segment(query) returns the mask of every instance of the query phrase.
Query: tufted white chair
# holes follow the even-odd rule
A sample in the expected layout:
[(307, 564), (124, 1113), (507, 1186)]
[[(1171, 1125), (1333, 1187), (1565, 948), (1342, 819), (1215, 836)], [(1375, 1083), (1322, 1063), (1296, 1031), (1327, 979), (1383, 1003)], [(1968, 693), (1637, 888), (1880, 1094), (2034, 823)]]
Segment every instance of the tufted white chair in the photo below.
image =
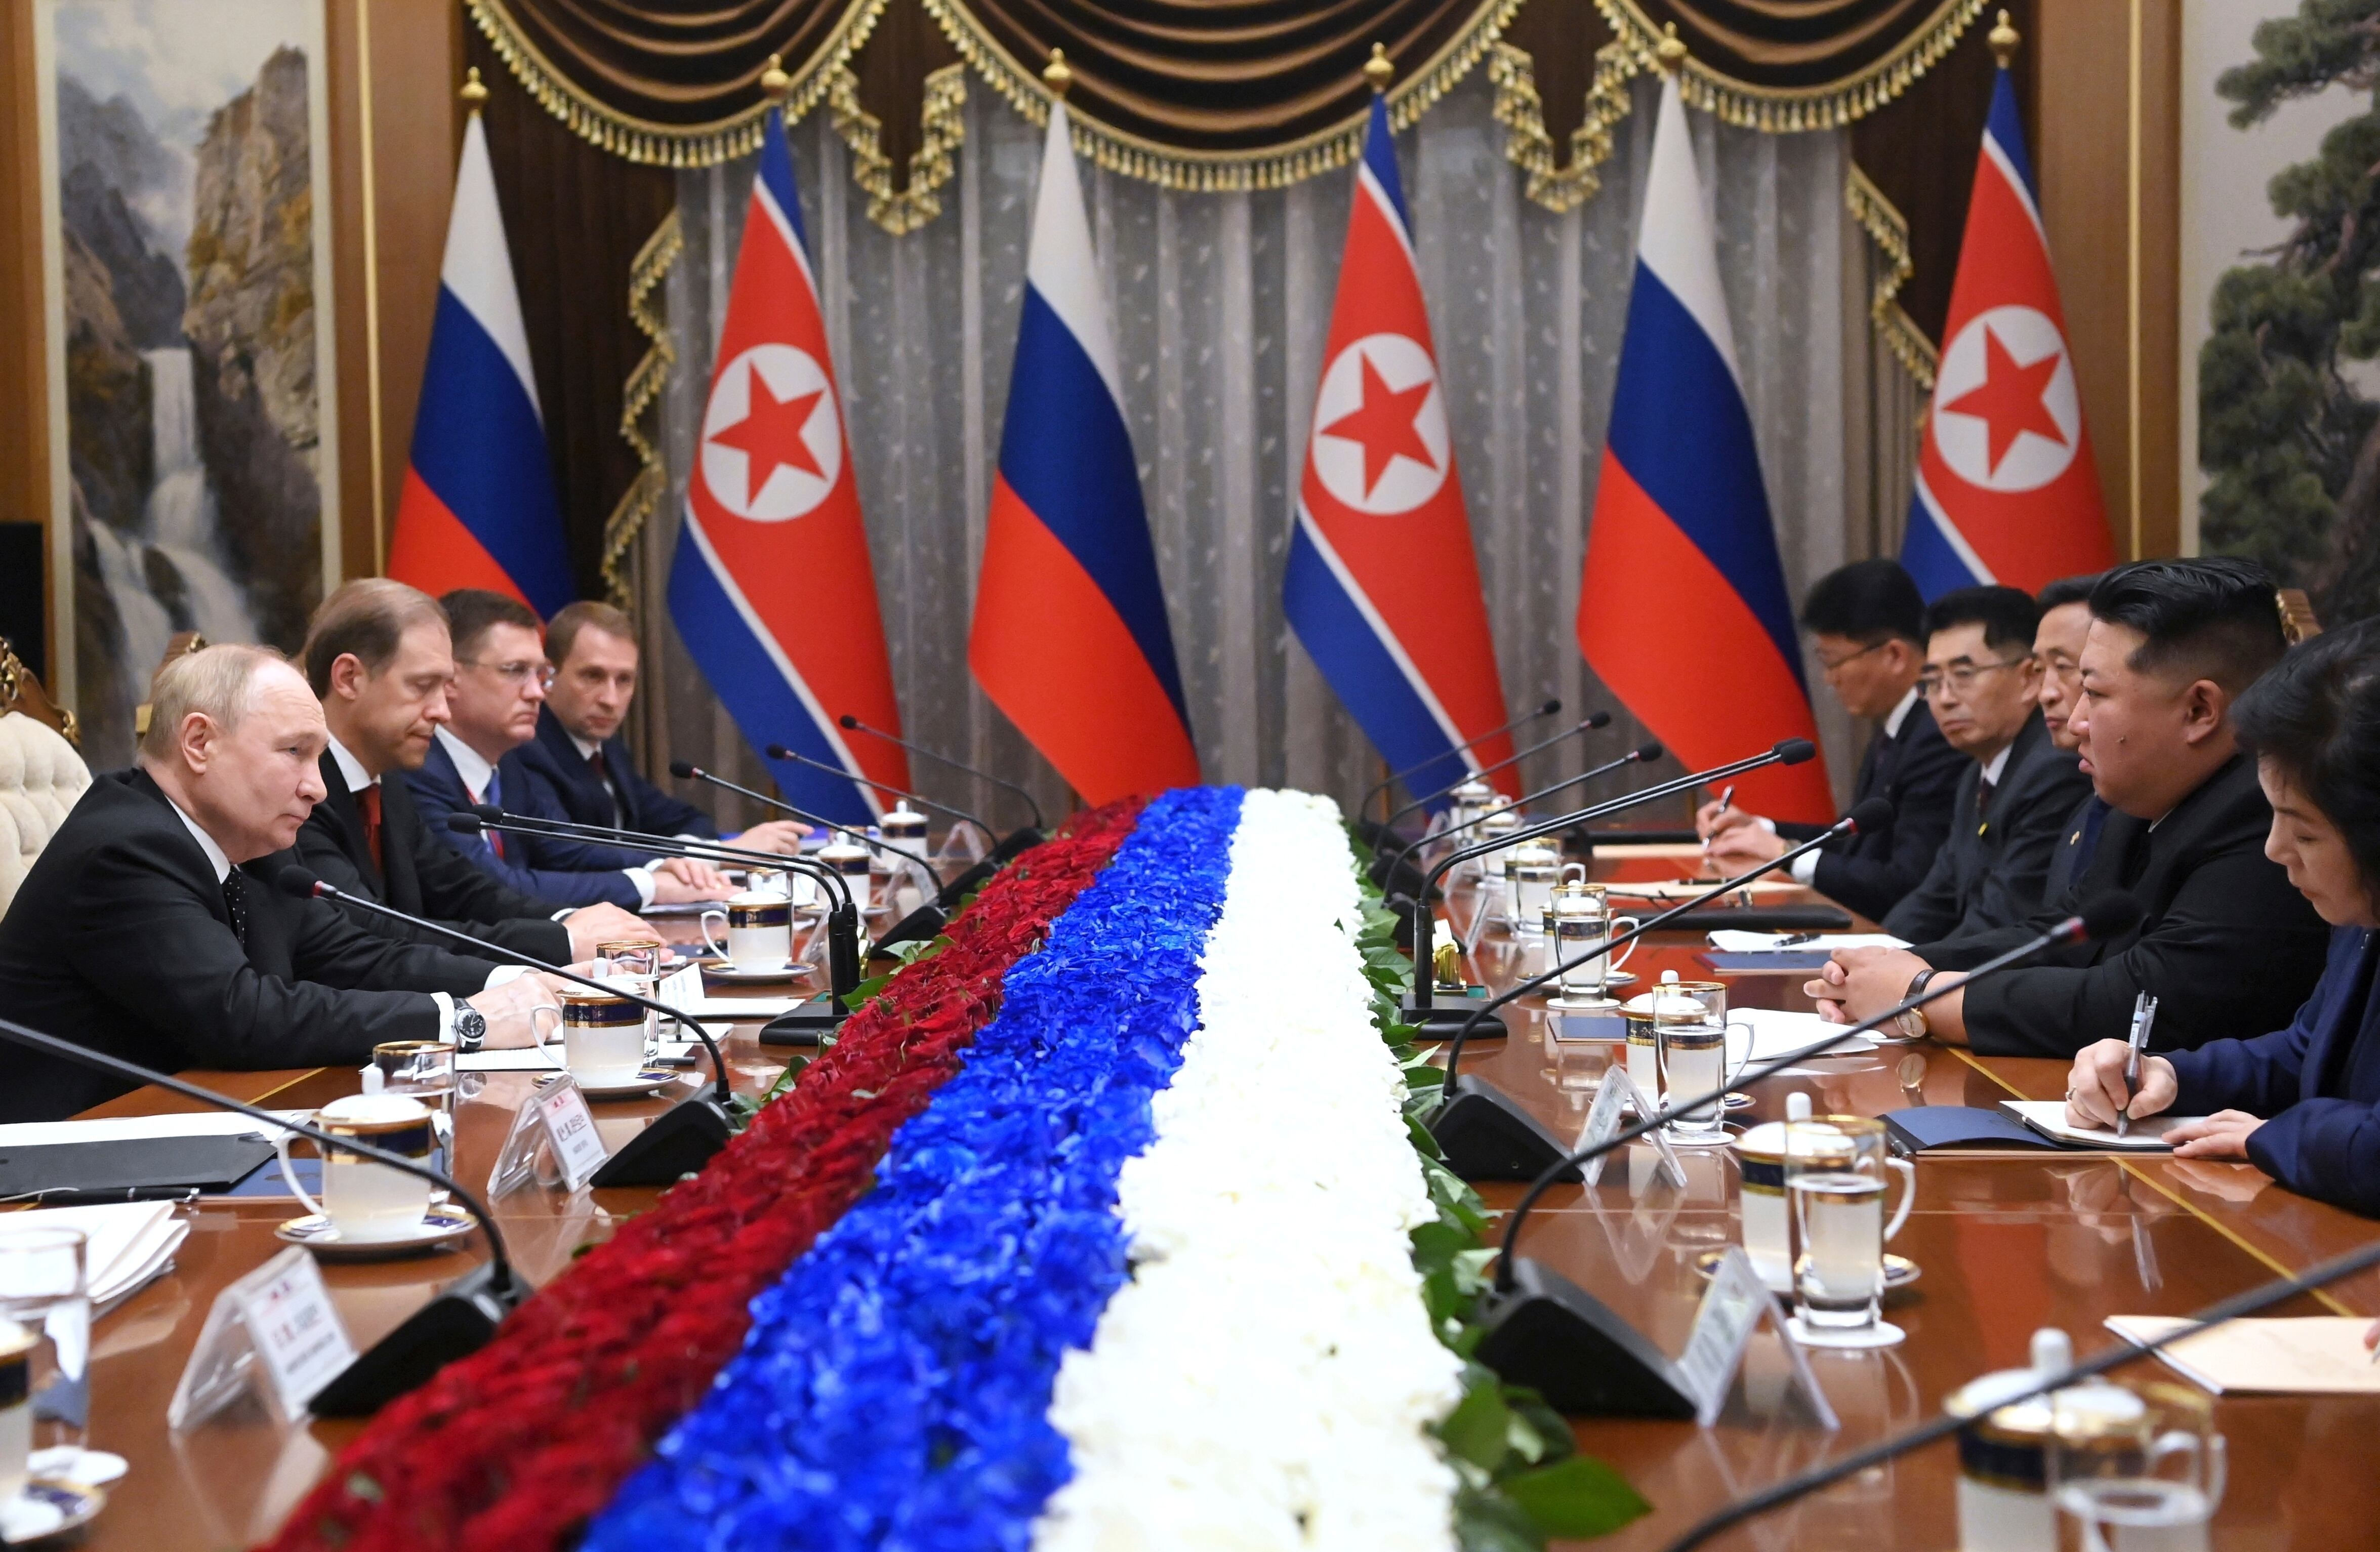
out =
[(28, 871), (91, 781), (91, 773), (75, 749), (59, 733), (28, 714), (13, 710), (0, 715), (0, 915), (4, 915)]

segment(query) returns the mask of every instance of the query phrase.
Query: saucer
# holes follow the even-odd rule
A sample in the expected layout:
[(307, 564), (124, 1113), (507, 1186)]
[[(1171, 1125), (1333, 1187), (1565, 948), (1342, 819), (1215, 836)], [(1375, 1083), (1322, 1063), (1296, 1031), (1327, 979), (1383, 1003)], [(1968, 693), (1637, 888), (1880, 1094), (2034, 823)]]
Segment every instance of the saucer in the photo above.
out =
[(1738, 1110), (1753, 1107), (1756, 1102), (1752, 1096), (1739, 1091), (1730, 1091), (1724, 1097), (1723, 1104), (1727, 1110)]
[(18, 1497), (0, 1507), (0, 1544), (11, 1547), (31, 1547), (65, 1545), (72, 1534), (96, 1518), (105, 1503), (105, 1495), (93, 1487), (56, 1479), (33, 1479)]
[[(1915, 1285), (1922, 1276), (1922, 1270), (1913, 1261), (1898, 1255), (1888, 1253), (1885, 1257), (1886, 1296)], [(1706, 1281), (1715, 1275), (1716, 1267), (1726, 1254), (1726, 1249), (1714, 1249), (1698, 1255), (1691, 1265), (1697, 1279)], [(1791, 1303), (1791, 1292), (1779, 1291), (1779, 1298)]]
[(1879, 1320), (1870, 1327), (1853, 1329), (1818, 1328), (1806, 1326), (1798, 1314), (1789, 1317), (1787, 1323), (1797, 1342), (1807, 1348), (1854, 1351), (1876, 1350), (1898, 1345), (1906, 1339), (1906, 1331), (1888, 1321)]
[(1547, 998), (1544, 1006), (1548, 1010), (1566, 1012), (1617, 1012), (1622, 1005), (1616, 1000), (1608, 998), (1598, 999), (1577, 999), (1557, 996)]
[(713, 963), (702, 962), (701, 973), (705, 979), (733, 984), (773, 984), (807, 976), (812, 973), (809, 964), (790, 962), (774, 967), (745, 969), (735, 967), (722, 962)]
[(311, 1214), (286, 1220), (274, 1229), (275, 1237), (287, 1243), (301, 1245), (322, 1259), (364, 1261), (409, 1255), (446, 1245), (468, 1236), (477, 1225), (468, 1213), (434, 1206), (425, 1213), (422, 1222), (407, 1234), (382, 1239), (357, 1240), (344, 1238), (325, 1215)]
[(697, 1072), (689, 1070), (646, 1069), (632, 1078), (618, 1082), (599, 1085), (583, 1078), (577, 1079), (580, 1092), (589, 1098), (612, 1098), (640, 1097), (650, 1095), (682, 1079), (699, 1076)]

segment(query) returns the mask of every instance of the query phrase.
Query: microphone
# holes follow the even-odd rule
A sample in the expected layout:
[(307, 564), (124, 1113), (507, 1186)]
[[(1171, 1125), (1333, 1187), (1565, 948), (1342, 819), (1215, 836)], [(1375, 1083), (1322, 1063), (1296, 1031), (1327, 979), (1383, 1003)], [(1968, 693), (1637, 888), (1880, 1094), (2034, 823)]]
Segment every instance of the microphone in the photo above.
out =
[(1773, 764), (1791, 765), (1805, 762), (1816, 754), (1815, 746), (1808, 739), (1793, 738), (1779, 741), (1767, 752), (1673, 780), (1636, 793), (1529, 825), (1495, 840), (1451, 852), (1426, 877), (1414, 911), (1415, 991), (1401, 1011), (1403, 1023), (1426, 1027), (1463, 1022), (1468, 1007), (1435, 1004), (1432, 998), (1431, 947), (1434, 915), (1427, 904), (1430, 891), (1452, 867), (1498, 850), (1670, 795), (1710, 782)]
[(0, 1017), (0, 1038), (117, 1078), (162, 1088), (212, 1108), (245, 1115), (263, 1124), (310, 1138), (326, 1149), (358, 1155), (443, 1189), (470, 1215), (489, 1245), (490, 1259), (449, 1284), (431, 1302), (351, 1363), (308, 1402), (310, 1411), (323, 1417), (362, 1417), (424, 1383), (446, 1364), (483, 1347), (504, 1319), (531, 1291), (514, 1270), (502, 1233), (485, 1205), (455, 1179), (416, 1159), (348, 1137), (335, 1136), (310, 1123), (291, 1121), (178, 1078)]
[(1609, 711), (1597, 710), (1571, 727), (1524, 748), (1505, 759), (1475, 770), (1468, 770), (1454, 782), (1418, 796), (1389, 816), (1380, 828), (1382, 835), (1392, 839), (1396, 821), (1445, 795), (1465, 782), (1488, 776), (1508, 768), (1577, 734), (1599, 730), (1611, 721)]
[[(1999, 1398), (1993, 1410), (2065, 1388), (2191, 1339), (2214, 1327), (2288, 1301), (2380, 1264), (2380, 1241), (2210, 1304), (2186, 1317), (2187, 1323), (2162, 1336), (2142, 1341), (2131, 1339)], [(1981, 1418), (1948, 1413), (1731, 1503), (1700, 1522), (1670, 1546), (1668, 1552), (1692, 1552), (1719, 1533), (1826, 1486), (1980, 1423)]]
[(844, 1000), (860, 984), (859, 913), (847, 885), (836, 870), (805, 857), (756, 852), (707, 842), (689, 843), (654, 835), (509, 814), (492, 805), (480, 804), (467, 812), (448, 815), (448, 829), (473, 835), (485, 830), (535, 836), (630, 843), (651, 853), (763, 868), (801, 872), (829, 883), (830, 906), (826, 918), (830, 989), (764, 1025), (760, 1037), (762, 1044), (812, 1044), (817, 1035), (838, 1026), (848, 1012)]
[[(1456, 753), (1467, 750), (1543, 717), (1559, 713), (1563, 703), (1559, 697), (1549, 697), (1536, 708), (1478, 737), (1455, 746)], [(1355, 812), (1359, 818), (1374, 797), (1383, 795), (1390, 786), (1400, 782), (1409, 782), (1412, 778), (1448, 757), (1441, 754), (1389, 774), (1368, 790), (1360, 800)]]
[[(1040, 831), (1030, 826), (1022, 827), (1003, 839), (979, 816), (868, 778), (867, 784), (900, 798), (971, 823), (996, 843), (983, 863), (978, 863), (938, 895), (937, 904), (944, 904), (960, 898), (996, 871), (998, 866), (1048, 839)], [(829, 773), (849, 777), (836, 767), (803, 755), (782, 744), (771, 744), (764, 751), (770, 758), (806, 765)], [(965, 889), (956, 887), (964, 881)]]
[[(1459, 1075), (1461, 1054), (1471, 1034), (1500, 1008), (1552, 982), (1569, 971), (1625, 946), (1705, 904), (1706, 897), (1698, 897), (1671, 907), (1587, 952), (1554, 965), (1478, 1005), (1457, 1029), (1447, 1049), (1441, 1104), (1427, 1123), (1449, 1167), (1464, 1180), (1531, 1180), (1551, 1167), (1563, 1181), (1579, 1179), (1577, 1166), (1563, 1167), (1568, 1146), (1509, 1095), (1482, 1079)], [(1891, 818), (1893, 806), (1880, 795), (1864, 801), (1827, 831), (1717, 888), (1711, 894), (1720, 895), (1781, 867), (1838, 836), (1878, 829)]]
[(671, 774), (678, 779), (702, 781), (788, 813), (804, 823), (824, 830), (842, 831), (863, 845), (880, 854), (892, 855), (923, 868), (930, 879), (934, 875), (930, 864), (924, 858), (905, 849), (867, 835), (863, 827), (842, 824), (803, 809), (783, 800), (743, 786), (684, 760), (674, 760), (670, 766)]
[[(1404, 846), (1382, 869), (1385, 878), (1397, 878), (1401, 872), (1415, 872), (1406, 861), (1413, 852), (1431, 840), (1443, 840), (1482, 824), (1498, 814), (1516, 811), (1569, 787), (1583, 784), (1631, 763), (1655, 761), (1664, 751), (1658, 740), (1649, 740), (1622, 757), (1507, 803), (1432, 836), (1424, 835)], [(1385, 882), (1383, 878), (1375, 878), (1375, 883)]]
[(1046, 830), (1046, 821), (1037, 801), (1029, 792), (1022, 786), (864, 723), (855, 716), (847, 713), (838, 718), (839, 725), (848, 731), (861, 732), (1015, 794), (1026, 801), (1032, 815), (1032, 829)]
[[(1679, 1118), (1722, 1104), (1729, 1084), (1718, 1089), (1662, 1107), (1604, 1141), (1571, 1151), (1538, 1174), (1510, 1214), (1500, 1245), (1496, 1279), (1483, 1307), (1483, 1333), (1474, 1356), (1513, 1384), (1534, 1387), (1555, 1410), (1576, 1415), (1693, 1416), (1694, 1409), (1670, 1362), (1605, 1304), (1554, 1269), (1514, 1254), (1519, 1231), (1539, 1199), (1561, 1176)], [(1739, 1074), (1735, 1084), (1748, 1087), (1937, 999), (2058, 943), (2119, 935), (2140, 918), (2143, 906), (2130, 894), (2108, 893), (2088, 901), (2081, 911), (1978, 966), (1958, 982), (1933, 986), (1864, 1021)]]
[(608, 1159), (589, 1181), (593, 1186), (666, 1185), (697, 1170), (725, 1145), (735, 1129), (726, 1108), (735, 1097), (722, 1050), (700, 1022), (653, 999), (629, 992), (619, 982), (596, 979), (528, 957), (447, 926), (334, 887), (293, 862), (282, 867), (273, 881), (285, 892), (298, 898), (319, 897), (362, 909), (424, 929), (495, 957), (517, 962), (567, 981), (613, 995), (677, 1023), (701, 1043), (712, 1065), (715, 1082), (712, 1095), (688, 1097), (662, 1114)]

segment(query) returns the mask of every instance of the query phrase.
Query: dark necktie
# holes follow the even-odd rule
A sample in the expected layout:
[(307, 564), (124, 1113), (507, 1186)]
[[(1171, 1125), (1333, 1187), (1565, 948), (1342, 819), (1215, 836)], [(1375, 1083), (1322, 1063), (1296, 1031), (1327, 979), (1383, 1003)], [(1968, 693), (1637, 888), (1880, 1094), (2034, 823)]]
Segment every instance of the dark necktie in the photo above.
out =
[(604, 794), (610, 812), (608, 818), (612, 824), (616, 825), (621, 822), (620, 806), (617, 795), (610, 783), (602, 751), (600, 746), (588, 758), (588, 765)]
[[(492, 768), (480, 801), (487, 805), (501, 807), (500, 773), (499, 769)], [(495, 856), (501, 859), (505, 857), (504, 837), (501, 832), (492, 830), (482, 831), (483, 838)]]
[(375, 782), (358, 791), (354, 794), (367, 848), (375, 869), (386, 876), (382, 841), (382, 788)]
[(243, 874), (235, 867), (224, 878), (222, 889), (232, 928), (237, 939), (245, 946), (248, 935), (248, 919), (245, 879)]

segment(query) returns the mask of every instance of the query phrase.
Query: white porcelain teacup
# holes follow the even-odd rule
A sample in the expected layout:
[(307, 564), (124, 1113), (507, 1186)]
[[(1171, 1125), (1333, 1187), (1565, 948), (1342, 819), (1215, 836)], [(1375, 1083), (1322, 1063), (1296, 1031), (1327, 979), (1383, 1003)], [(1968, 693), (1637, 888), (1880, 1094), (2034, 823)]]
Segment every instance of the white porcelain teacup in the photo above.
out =
[[(342, 1239), (359, 1242), (399, 1240), (419, 1229), (434, 1190), (430, 1182), (334, 1146), (324, 1151), (319, 1201), (300, 1186), (291, 1158), (291, 1145), (305, 1140), (285, 1133), (277, 1143), (280, 1167), (290, 1190), (310, 1210), (329, 1219)], [(322, 1108), (310, 1120), (326, 1133), (428, 1164), (437, 1143), (432, 1112), (419, 1100), (404, 1094), (346, 1096)]]
[[(792, 903), (783, 893), (748, 891), (728, 899), (723, 909), (705, 910), (700, 919), (705, 943), (738, 971), (759, 972), (781, 969), (790, 962)], [(714, 934), (714, 918), (726, 929), (723, 944)]]
[[(584, 1085), (607, 1086), (631, 1082), (643, 1071), (650, 1050), (647, 1010), (622, 998), (584, 988), (575, 988), (560, 993), (561, 1007), (554, 1025), (541, 1029), (537, 1039), (540, 1052), (552, 1060), (548, 1042), (558, 1034), (563, 1046), (561, 1065)], [(540, 1006), (534, 1014), (555, 1014), (551, 1006)]]

